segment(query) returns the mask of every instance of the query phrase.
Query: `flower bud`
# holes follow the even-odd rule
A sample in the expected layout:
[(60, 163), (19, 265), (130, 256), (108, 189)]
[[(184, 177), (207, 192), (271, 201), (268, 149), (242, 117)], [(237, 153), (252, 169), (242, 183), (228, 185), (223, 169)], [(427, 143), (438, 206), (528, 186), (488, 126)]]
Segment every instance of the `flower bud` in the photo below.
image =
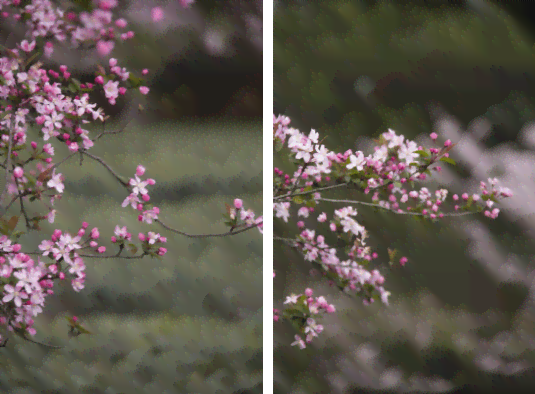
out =
[(24, 172), (22, 168), (20, 167), (16, 167), (13, 172), (15, 178), (21, 178), (23, 176)]
[(165, 255), (167, 251), (167, 249), (162, 247), (160, 247), (158, 251), (158, 255), (161, 256)]
[(243, 205), (243, 203), (241, 199), (235, 199), (234, 201), (234, 205), (236, 209), (241, 209)]

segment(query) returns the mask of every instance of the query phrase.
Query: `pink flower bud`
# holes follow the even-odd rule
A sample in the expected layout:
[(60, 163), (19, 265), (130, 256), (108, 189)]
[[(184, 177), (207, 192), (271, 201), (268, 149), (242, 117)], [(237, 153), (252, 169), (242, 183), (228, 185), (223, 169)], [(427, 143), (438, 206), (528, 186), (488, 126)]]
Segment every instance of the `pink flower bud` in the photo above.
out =
[(151, 11), (151, 15), (152, 19), (154, 22), (158, 22), (163, 19), (164, 15), (163, 11), (161, 7), (153, 7)]
[(162, 247), (160, 247), (158, 251), (158, 255), (161, 256), (165, 255), (167, 251), (167, 249)]
[(235, 199), (234, 201), (234, 205), (236, 209), (238, 209), (242, 208), (243, 204), (242, 200), (240, 199)]
[(95, 241), (90, 241), (90, 245), (92, 248), (96, 248), (98, 245), (99, 244)]
[(139, 240), (143, 242), (143, 240), (144, 242), (146, 238), (144, 234), (143, 233), (139, 233), (138, 236)]
[(305, 295), (308, 297), (311, 297), (313, 294), (313, 290), (309, 288), (308, 287), (305, 291)]
[(95, 83), (102, 84), (104, 83), (104, 80), (102, 76), (100, 75), (95, 78)]
[(81, 237), (82, 236), (85, 234), (85, 230), (84, 229), (80, 229), (77, 234)]
[(100, 253), (104, 253), (106, 249), (106, 248), (105, 246), (101, 246), (96, 250)]
[(167, 242), (167, 238), (165, 237), (160, 237), (160, 242), (165, 243)]
[(116, 66), (117, 62), (117, 59), (113, 58), (111, 58), (110, 57), (109, 62), (110, 67), (112, 67)]
[(112, 41), (98, 41), (96, 48), (99, 55), (103, 57), (104, 57), (110, 54), (114, 47), (115, 43)]
[(59, 278), (62, 280), (66, 279), (65, 278), (65, 274), (63, 272), (59, 272)]
[(117, 240), (115, 236), (112, 236), (111, 238), (111, 242), (114, 243), (116, 243)]
[(140, 86), (139, 88), (140, 92), (144, 95), (148, 94), (149, 90), (149, 88), (145, 86)]
[(148, 69), (143, 69), (142, 71), (142, 75), (147, 75), (149, 71)]
[(116, 19), (115, 23), (117, 27), (122, 28), (126, 27), (127, 25), (127, 21), (125, 19), (121, 18), (117, 20)]
[(23, 176), (24, 172), (22, 168), (20, 167), (16, 167), (13, 172), (15, 178), (21, 178)]
[(73, 322), (75, 322), (79, 319), (75, 316), (72, 317)]
[(93, 239), (98, 239), (100, 236), (100, 232), (99, 234), (98, 228), (93, 228), (91, 232), (90, 238), (91, 237)]
[(121, 95), (125, 95), (127, 90), (125, 87), (119, 87), (119, 94)]
[(145, 173), (146, 169), (142, 165), (138, 165), (136, 169), (136, 175), (141, 176)]

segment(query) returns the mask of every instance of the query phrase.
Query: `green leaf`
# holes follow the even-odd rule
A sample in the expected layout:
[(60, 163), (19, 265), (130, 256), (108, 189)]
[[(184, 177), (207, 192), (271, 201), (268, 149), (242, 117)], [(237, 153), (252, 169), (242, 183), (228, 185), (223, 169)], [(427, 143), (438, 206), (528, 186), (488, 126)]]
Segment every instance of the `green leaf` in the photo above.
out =
[(8, 222), (7, 221), (7, 226), (10, 231), (13, 231), (17, 224), (19, 218), (16, 216), (12, 216)]
[(133, 255), (137, 253), (138, 249), (139, 248), (135, 245), (131, 243), (129, 244), (128, 245), (128, 250), (129, 250), (132, 255), (133, 253)]
[(395, 257), (397, 253), (396, 249), (393, 249), (387, 248), (388, 253), (390, 261), (393, 262), (395, 259)]
[(413, 152), (416, 153), (420, 155), (422, 157), (428, 157), (429, 155), (426, 151), (422, 150), (418, 150)]
[(456, 162), (452, 159), (448, 157), (443, 157), (438, 161), (441, 161), (452, 165), (456, 165)]
[(315, 208), (317, 205), (316, 201), (312, 200), (306, 202), (306, 206), (311, 208)]
[(92, 11), (93, 7), (92, 0), (73, 0), (73, 2), (81, 8), (87, 11)]
[(295, 196), (293, 199), (293, 201), (297, 204), (303, 204), (304, 202), (304, 200), (302, 196)]
[(131, 73), (130, 74), (128, 80), (130, 83), (132, 88), (137, 88), (141, 86), (142, 86), (143, 82), (142, 78), (136, 77)]
[(280, 139), (276, 138), (274, 142), (274, 147), (276, 152), (278, 152), (282, 149), (284, 145), (282, 141)]

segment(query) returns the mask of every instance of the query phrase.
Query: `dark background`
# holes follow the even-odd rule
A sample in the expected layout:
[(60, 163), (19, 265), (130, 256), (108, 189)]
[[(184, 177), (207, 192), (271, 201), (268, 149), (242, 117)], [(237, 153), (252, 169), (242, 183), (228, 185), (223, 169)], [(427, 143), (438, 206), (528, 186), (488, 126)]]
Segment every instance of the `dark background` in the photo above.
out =
[[(530, 202), (534, 178), (531, 169), (534, 165), (532, 127), (534, 112), (533, 7), (521, 7), (518, 2), (498, 2), (457, 2), (390, 2), (334, 1), (315, 3), (278, 1), (274, 12), (274, 113), (291, 117), (291, 125), (307, 133), (316, 128), (328, 149), (340, 152), (350, 149), (370, 154), (374, 139), (389, 129), (431, 147), (430, 132), (438, 132), (440, 145), (448, 138), (459, 143), (450, 156), (458, 162), (419, 187), (446, 188), (452, 193), (478, 192), (479, 181), (498, 176), (516, 195), (503, 205), (499, 218), (494, 221), (478, 216), (445, 219), (442, 223), (424, 225), (404, 216), (377, 212), (359, 205), (357, 220), (370, 231), (369, 245), (379, 253), (379, 262), (388, 262), (386, 247), (394, 247), (410, 259), (405, 267), (381, 268), (386, 277), (385, 288), (392, 292), (389, 305), (363, 306), (361, 300), (345, 297), (320, 279), (308, 277), (310, 265), (297, 253), (276, 242), (274, 251), (275, 285), (275, 308), (280, 308), (285, 295), (302, 292), (307, 285), (336, 305), (338, 313), (324, 324), (325, 330), (315, 344), (302, 351), (290, 346), (294, 333), (288, 324), (275, 324), (274, 378), (276, 393), (297, 392), (444, 392), (462, 388), (476, 392), (499, 392), (509, 385), (519, 391), (533, 388), (534, 343), (533, 230)], [(275, 219), (274, 235), (292, 237), (298, 228)], [(370, 201), (369, 196), (341, 191), (324, 193), (324, 197)], [(276, 155), (274, 165), (288, 172), (292, 169), (284, 155)], [(305, 221), (307, 227), (326, 234), (327, 227), (318, 225), (315, 215)], [(334, 204), (322, 203), (315, 212), (334, 212)]]

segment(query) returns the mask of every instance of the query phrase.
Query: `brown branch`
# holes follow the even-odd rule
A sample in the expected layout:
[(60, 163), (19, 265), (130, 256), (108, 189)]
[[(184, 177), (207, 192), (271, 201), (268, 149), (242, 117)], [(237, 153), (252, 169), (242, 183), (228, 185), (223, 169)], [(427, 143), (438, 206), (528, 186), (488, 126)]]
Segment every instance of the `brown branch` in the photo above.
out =
[(188, 234), (172, 228), (166, 225), (158, 219), (154, 220), (160, 224), (160, 225), (168, 230), (187, 237), (192, 238), (199, 238), (218, 237), (222, 237), (226, 236), (235, 235), (249, 230), (257, 227), (264, 222), (260, 222), (242, 229), (235, 231), (233, 229), (225, 233), (213, 234), (202, 234), (196, 235)]
[(275, 202), (296, 196), (312, 194), (317, 192), (331, 189), (335, 188), (349, 185), (349, 183), (345, 182), (344, 183), (318, 188), (308, 191), (304, 192), (300, 192), (291, 194), (282, 195), (274, 197), (273, 200)]
[[(252, 225), (246, 228), (235, 231), (233, 229), (225, 233), (213, 234), (203, 234), (195, 235), (186, 233), (172, 228), (168, 226), (160, 220), (156, 219), (155, 221), (159, 223), (163, 227), (168, 230), (181, 235), (192, 238), (222, 237), (241, 233), (247, 231), (260, 225), (262, 222)], [(115, 173), (111, 167), (105, 163), (102, 159), (86, 152), (82, 152), (86, 155), (92, 158), (100, 163), (105, 166), (108, 170), (124, 187), (128, 189), (129, 184), (120, 179), (119, 175)]]
[(5, 193), (8, 187), (9, 172), (9, 168), (11, 164), (11, 160), (12, 140), (12, 133), (13, 129), (14, 128), (10, 127), (9, 132), (8, 153), (6, 160), (6, 167), (5, 184), (2, 192), (0, 196), (0, 204), (2, 203)]
[(128, 188), (128, 183), (122, 180), (118, 174), (114, 172), (112, 168), (107, 164), (104, 161), (104, 160), (85, 151), (83, 151), (83, 154), (97, 161), (101, 164), (108, 169), (108, 170), (117, 180), (122, 185), (126, 188)]

